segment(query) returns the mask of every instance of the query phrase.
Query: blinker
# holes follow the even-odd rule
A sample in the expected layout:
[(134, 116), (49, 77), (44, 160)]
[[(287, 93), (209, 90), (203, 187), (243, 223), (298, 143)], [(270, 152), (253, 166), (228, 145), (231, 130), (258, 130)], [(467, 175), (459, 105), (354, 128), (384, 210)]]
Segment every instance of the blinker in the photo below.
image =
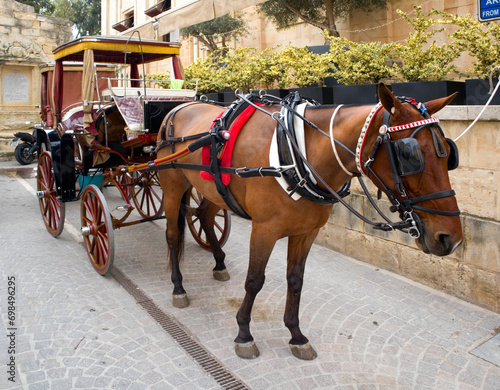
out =
[(405, 138), (391, 141), (391, 143), (394, 153), (395, 161), (399, 175), (402, 176), (407, 176), (420, 173), (424, 170), (425, 164), (421, 150), (417, 140), (414, 138)]
[(458, 148), (456, 144), (452, 139), (446, 138), (445, 139), (446, 141), (450, 147), (450, 151), (448, 161), (448, 170), (453, 170), (457, 168), (459, 164), (459, 153)]

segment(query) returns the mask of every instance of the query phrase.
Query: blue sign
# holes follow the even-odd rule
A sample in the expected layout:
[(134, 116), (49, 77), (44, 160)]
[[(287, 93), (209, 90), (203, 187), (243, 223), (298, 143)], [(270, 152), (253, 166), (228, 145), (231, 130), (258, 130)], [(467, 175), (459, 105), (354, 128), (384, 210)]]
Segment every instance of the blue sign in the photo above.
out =
[(479, 21), (483, 21), (484, 22), (493, 20), (500, 19), (500, 0), (478, 0), (478, 17)]

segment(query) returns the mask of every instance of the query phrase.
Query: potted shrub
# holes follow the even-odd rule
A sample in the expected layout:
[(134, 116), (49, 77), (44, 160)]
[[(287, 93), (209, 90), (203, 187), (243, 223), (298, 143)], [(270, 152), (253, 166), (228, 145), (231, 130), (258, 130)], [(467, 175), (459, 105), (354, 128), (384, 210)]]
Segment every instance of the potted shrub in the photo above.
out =
[[(442, 12), (437, 13), (446, 18), (447, 22), (458, 27), (458, 30), (448, 36), (454, 39), (454, 41), (459, 50), (467, 53), (474, 58), (473, 67), (465, 72), (472, 77), (465, 80), (465, 84), (466, 94), (465, 103), (469, 105), (484, 105), (490, 97), (489, 93), (490, 87), (488, 77), (493, 68), (499, 63), (500, 55), (500, 25), (496, 22), (480, 22), (469, 15), (463, 16), (456, 16)], [(491, 104), (500, 104), (500, 92), (493, 99)]]
[(219, 71), (224, 84), (226, 87), (224, 94), (224, 102), (231, 102), (236, 99), (235, 92), (236, 90), (245, 91), (249, 91), (257, 87), (259, 80), (259, 70), (258, 61), (254, 61), (259, 55), (257, 48), (241, 47), (230, 51), (223, 59), (220, 65)]
[(437, 24), (445, 24), (444, 20), (430, 17), (434, 12), (424, 15), (420, 7), (416, 7), (416, 18), (411, 18), (400, 10), (396, 11), (411, 24), (415, 31), (411, 33), (404, 44), (395, 44), (394, 56), (402, 61), (401, 66), (395, 66), (396, 73), (406, 82), (392, 84), (392, 92), (398, 96), (409, 96), (414, 98), (418, 101), (426, 101), (459, 92), (459, 94), (451, 104), (460, 105), (465, 104), (465, 83), (457, 81), (446, 80), (451, 74), (456, 73), (456, 67), (452, 62), (462, 54), (455, 44), (445, 44), (438, 46), (435, 42), (428, 44), (429, 39), (445, 29), (443, 28), (431, 28)]
[(378, 102), (378, 84), (381, 80), (392, 76), (392, 68), (388, 65), (394, 45), (391, 43), (387, 44), (383, 44), (379, 42), (353, 42), (343, 38), (326, 36), (330, 43), (330, 51), (328, 54), (330, 61), (332, 74), (340, 84), (333, 86), (333, 93), (335, 104), (374, 104)]
[(277, 48), (267, 48), (255, 59), (259, 72), (259, 89), (265, 90), (267, 94), (268, 94), (282, 98), (289, 94), (288, 88), (291, 82), (289, 75), (290, 74), (288, 66), (280, 60), (280, 52), (273, 51)]
[(205, 59), (199, 59), (188, 66), (185, 69), (186, 88), (194, 89), (196, 86), (194, 79), (198, 81), (198, 94), (207, 96), (208, 99), (220, 102), (224, 102), (224, 96), (222, 92), (225, 88), (221, 75), (218, 64), (213, 61), (213, 57), (210, 56)]
[(279, 58), (280, 64), (286, 68), (288, 73), (284, 77), (290, 84), (295, 86), (289, 91), (297, 91), (303, 96), (309, 97), (317, 101), (322, 104), (333, 104), (333, 98), (332, 87), (324, 87), (324, 79), (330, 75), (330, 58), (326, 55), (312, 53), (307, 46), (300, 48), (290, 46), (286, 46), (279, 54)]

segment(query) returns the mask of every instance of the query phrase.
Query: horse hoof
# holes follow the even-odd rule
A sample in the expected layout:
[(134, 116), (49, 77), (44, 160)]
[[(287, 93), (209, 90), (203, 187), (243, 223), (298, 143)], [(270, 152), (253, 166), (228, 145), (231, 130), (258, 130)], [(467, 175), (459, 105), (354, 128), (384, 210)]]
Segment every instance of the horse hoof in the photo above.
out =
[(243, 343), (235, 343), (235, 351), (237, 356), (241, 358), (248, 359), (253, 359), (257, 358), (260, 354), (259, 350), (254, 341), (249, 341), (251, 342)]
[(290, 344), (291, 351), (293, 355), (299, 359), (304, 360), (312, 360), (316, 358), (317, 354), (313, 347), (308, 343), (307, 343), (303, 345), (294, 345)]
[(174, 294), (172, 297), (172, 302), (174, 307), (179, 308), (184, 308), (189, 306), (189, 300), (187, 296), (187, 294)]
[(228, 281), (230, 278), (230, 276), (226, 268), (223, 270), (213, 270), (213, 276), (215, 280), (222, 281)]

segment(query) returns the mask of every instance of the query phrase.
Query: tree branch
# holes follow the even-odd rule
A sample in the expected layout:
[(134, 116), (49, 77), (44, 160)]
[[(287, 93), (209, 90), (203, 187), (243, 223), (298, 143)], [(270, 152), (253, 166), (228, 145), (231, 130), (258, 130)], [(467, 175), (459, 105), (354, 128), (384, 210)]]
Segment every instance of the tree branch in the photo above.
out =
[[(333, 23), (334, 28), (332, 29), (330, 26), (323, 23), (320, 23), (304, 15), (298, 10), (287, 3), (284, 3), (285, 7), (287, 8), (305, 22), (312, 25), (313, 26), (321, 29), (322, 30), (326, 29), (327, 30), (328, 30), (331, 35), (338, 36), (338, 31), (336, 30), (335, 23)], [(332, 9), (333, 11), (333, 6)]]

